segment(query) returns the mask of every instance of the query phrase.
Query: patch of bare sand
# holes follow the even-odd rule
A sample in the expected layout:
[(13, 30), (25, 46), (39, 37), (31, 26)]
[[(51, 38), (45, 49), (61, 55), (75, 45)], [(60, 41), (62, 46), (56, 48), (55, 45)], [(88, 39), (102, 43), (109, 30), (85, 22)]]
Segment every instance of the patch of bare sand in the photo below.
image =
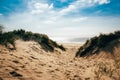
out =
[[(119, 80), (120, 78), (119, 73), (120, 69), (118, 65), (116, 68), (116, 64), (115, 60), (111, 59), (99, 58), (98, 60), (97, 58), (91, 59), (78, 58), (74, 58), (76, 52), (80, 46), (80, 44), (63, 44), (67, 49), (67, 51), (65, 52), (58, 49), (54, 49), (56, 50), (53, 52), (48, 52), (44, 51), (38, 43), (31, 41), (26, 42), (19, 40), (17, 40), (16, 43), (17, 50), (11, 51), (2, 46), (0, 46), (0, 80), (41, 80)], [(115, 51), (119, 53), (118, 49)]]

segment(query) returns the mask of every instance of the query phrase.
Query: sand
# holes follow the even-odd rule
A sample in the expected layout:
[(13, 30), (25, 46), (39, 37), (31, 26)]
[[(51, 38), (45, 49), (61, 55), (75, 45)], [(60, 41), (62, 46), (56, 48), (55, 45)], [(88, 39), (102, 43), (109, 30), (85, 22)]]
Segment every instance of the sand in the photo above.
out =
[[(16, 42), (16, 46), (17, 50), (9, 50), (2, 46), (0, 46), (0, 80), (120, 80), (120, 72), (119, 59), (113, 60), (115, 59), (109, 58), (100, 57), (101, 55), (99, 57), (100, 58), (94, 58), (98, 55), (93, 55), (95, 56), (91, 58), (75, 58), (75, 54), (80, 46), (82, 44), (70, 44), (66, 43), (62, 44), (68, 49), (65, 52), (58, 49), (54, 49), (56, 50), (53, 52), (47, 52), (42, 49), (40, 45), (33, 41), (28, 41), (26, 42), (21, 40), (17, 40)], [(119, 47), (115, 52), (117, 55), (120, 51)], [(103, 54), (102, 54), (103, 57), (105, 55)]]

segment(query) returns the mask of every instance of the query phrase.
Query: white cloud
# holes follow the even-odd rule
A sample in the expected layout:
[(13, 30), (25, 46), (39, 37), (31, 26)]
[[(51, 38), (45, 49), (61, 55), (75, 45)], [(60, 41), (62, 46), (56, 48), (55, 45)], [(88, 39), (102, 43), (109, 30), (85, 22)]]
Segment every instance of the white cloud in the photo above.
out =
[(53, 2), (49, 7), (49, 9), (53, 9)]
[(69, 5), (67, 8), (63, 8), (59, 13), (61, 14), (59, 15), (64, 15), (75, 10), (77, 8), (73, 5)]
[(49, 24), (54, 24), (56, 22), (49, 20), (48, 21), (44, 21), (44, 23)]
[[(36, 3), (31, 3), (32, 5), (29, 5), (29, 6), (32, 6), (33, 5), (33, 7), (29, 9), (32, 11), (30, 12), (31, 14), (41, 14), (41, 13), (51, 12), (51, 10), (53, 9), (53, 3), (49, 5), (47, 3), (40, 3), (40, 2), (39, 3), (37, 2)], [(53, 12), (53, 11), (52, 12)]]
[(39, 3), (35, 3), (34, 6), (36, 9), (48, 9), (49, 5), (48, 7), (48, 4)]
[(106, 4), (110, 3), (110, 0), (99, 0), (99, 4)]
[(77, 0), (75, 3), (75, 5), (79, 5), (81, 7), (86, 7), (93, 6), (97, 4), (99, 5), (106, 4), (110, 3), (110, 0)]
[(43, 10), (33, 10), (29, 13), (34, 14), (40, 14), (44, 12)]
[[(39, 2), (35, 1), (30, 2), (32, 3), (29, 2), (30, 13), (33, 14), (38, 14), (45, 13), (46, 15), (46, 13), (58, 15), (57, 16), (59, 15), (60, 16), (66, 15), (72, 12), (76, 12), (81, 9), (84, 8), (93, 6), (98, 5), (106, 4), (110, 3), (110, 0), (77, 0), (75, 1), (69, 5), (69, 6), (64, 8), (60, 10), (58, 10), (56, 11), (53, 6), (54, 4), (53, 3), (49, 4), (44, 2), (40, 2), (39, 0)], [(61, 2), (65, 2), (67, 0), (61, 0)]]
[(71, 12), (75, 12), (83, 8), (89, 7), (97, 5), (107, 4), (110, 3), (110, 0), (78, 0), (72, 3), (67, 7), (66, 7), (59, 11), (60, 16), (61, 15), (65, 15), (70, 13)]
[(88, 19), (88, 17), (79, 17), (81, 18), (76, 18), (71, 21), (75, 22), (80, 22)]
[[(106, 4), (110, 3), (110, 0), (78, 0), (76, 1), (84, 4), (85, 3), (92, 4), (96, 4), (97, 3), (101, 5), (102, 4)], [(86, 6), (87, 6), (87, 5), (86, 4)]]

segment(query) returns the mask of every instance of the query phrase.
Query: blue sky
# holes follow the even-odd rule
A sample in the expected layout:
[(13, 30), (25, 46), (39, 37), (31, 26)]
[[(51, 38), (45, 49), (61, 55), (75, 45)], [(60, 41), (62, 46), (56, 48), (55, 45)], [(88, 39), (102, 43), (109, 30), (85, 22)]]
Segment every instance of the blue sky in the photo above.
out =
[(51, 37), (52, 39), (63, 42), (68, 41), (68, 39), (85, 37), (89, 37), (97, 35), (100, 33), (107, 33), (112, 32), (118, 30), (120, 30), (120, 0), (0, 0), (0, 24), (3, 24), (6, 28), (6, 30), (20, 29), (20, 28), (28, 30), (35, 32), (44, 33)]
[[(119, 15), (120, 13), (120, 0), (95, 0), (98, 1), (111, 1), (108, 3), (104, 3), (100, 5), (99, 6), (99, 2), (96, 2), (95, 5), (91, 6), (92, 7), (87, 7), (87, 4), (86, 7), (82, 9), (78, 9), (79, 12), (81, 12), (80, 14), (84, 15), (88, 15), (88, 13), (92, 14), (93, 15), (99, 15), (103, 16), (106, 15), (104, 16), (110, 15), (108, 16), (115, 15)], [(33, 0), (0, 0), (0, 13), (4, 15), (9, 15), (11, 13), (21, 11), (21, 12), (27, 10), (27, 4), (28, 6), (27, 1), (28, 3), (32, 1)], [(42, 2), (46, 3), (45, 2), (50, 5), (51, 4), (53, 3), (54, 5), (53, 4), (54, 9), (61, 9), (67, 7), (73, 3), (79, 1), (84, 1), (82, 2), (81, 3), (89, 1), (96, 1), (94, 0), (34, 0), (37, 2)], [(96, 14), (94, 13), (97, 11), (101, 11), (100, 13)], [(79, 6), (81, 5), (80, 3)]]

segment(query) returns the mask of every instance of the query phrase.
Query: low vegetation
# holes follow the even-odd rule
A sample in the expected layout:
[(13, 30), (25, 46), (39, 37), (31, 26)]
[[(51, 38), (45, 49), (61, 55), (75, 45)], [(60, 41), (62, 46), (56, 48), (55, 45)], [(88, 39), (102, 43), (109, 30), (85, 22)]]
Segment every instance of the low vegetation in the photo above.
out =
[(0, 26), (0, 43), (1, 45), (5, 45), (5, 47), (7, 47), (9, 43), (10, 44), (15, 48), (13, 49), (16, 49), (15, 45), (15, 41), (18, 39), (21, 39), (25, 41), (30, 41), (31, 40), (39, 43), (42, 47), (44, 49), (48, 51), (54, 51), (55, 48), (59, 48), (64, 51), (67, 50), (61, 45), (59, 45), (55, 42), (50, 39), (49, 38), (47, 35), (43, 34), (35, 33), (31, 33), (33, 32), (22, 30), (24, 29), (16, 30), (7, 32), (3, 32), (2, 30), (3, 28), (4, 27)]
[(113, 53), (114, 47), (120, 45), (117, 43), (120, 43), (120, 31), (116, 31), (116, 32), (108, 34), (101, 34), (98, 36), (92, 38), (86, 41), (86, 43), (82, 46), (81, 46), (76, 54), (76, 57), (81, 56), (79, 57), (89, 56), (89, 55), (97, 53), (101, 51), (106, 51), (112, 53)]

